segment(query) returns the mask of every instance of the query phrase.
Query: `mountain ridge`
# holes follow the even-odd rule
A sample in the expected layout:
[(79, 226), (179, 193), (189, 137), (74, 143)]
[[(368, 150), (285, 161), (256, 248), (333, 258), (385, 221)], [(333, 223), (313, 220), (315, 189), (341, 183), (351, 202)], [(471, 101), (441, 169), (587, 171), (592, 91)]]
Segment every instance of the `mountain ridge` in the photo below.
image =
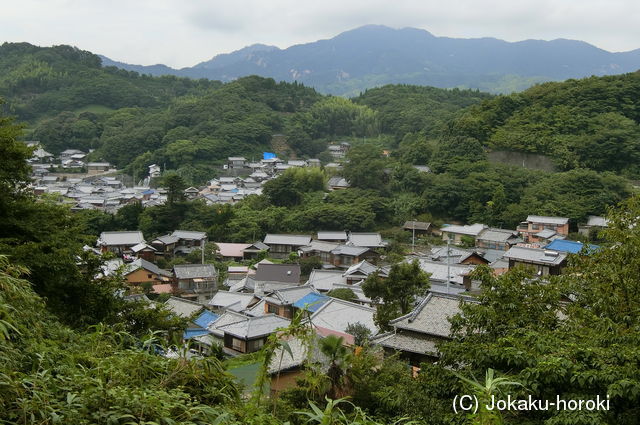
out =
[(104, 64), (154, 75), (171, 75), (227, 81), (253, 74), (288, 82), (296, 81), (311, 86), (324, 93), (351, 96), (370, 88), (386, 84), (408, 84), (427, 85), (443, 88), (461, 87), (501, 93), (525, 89), (533, 83), (631, 72), (640, 68), (640, 49), (623, 52), (610, 52), (583, 41), (560, 38), (548, 41), (532, 39), (511, 42), (490, 37), (464, 39), (436, 36), (426, 30), (408, 27), (396, 29), (380, 25), (367, 25), (343, 32), (331, 38), (308, 43), (296, 44), (283, 49), (262, 44), (254, 44), (232, 52), (217, 55), (192, 67), (174, 69), (161, 65), (144, 66), (123, 64), (103, 57)]

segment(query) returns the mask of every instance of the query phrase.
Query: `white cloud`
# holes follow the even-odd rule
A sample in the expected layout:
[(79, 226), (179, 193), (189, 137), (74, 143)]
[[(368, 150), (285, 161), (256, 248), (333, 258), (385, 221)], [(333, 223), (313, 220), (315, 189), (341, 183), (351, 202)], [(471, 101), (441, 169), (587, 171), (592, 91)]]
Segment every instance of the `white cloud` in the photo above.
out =
[(332, 37), (343, 31), (367, 24), (380, 24), (396, 27), (415, 27), (425, 29), (438, 36), (461, 37), (493, 37), (513, 41), (531, 38), (544, 39), (567, 38), (583, 40), (610, 51), (625, 51), (640, 47), (640, 2), (628, 0), (463, 0), (445, 2), (429, 0), (338, 0), (313, 1), (273, 0), (268, 2), (256, 0), (215, 1), (197, 0), (50, 0), (46, 1), (22, 0), (3, 7), (0, 22), (2, 41), (25, 41), (41, 45), (70, 44), (126, 62), (146, 64), (163, 63), (176, 67), (189, 66), (218, 54), (256, 43), (272, 44), (281, 47)]

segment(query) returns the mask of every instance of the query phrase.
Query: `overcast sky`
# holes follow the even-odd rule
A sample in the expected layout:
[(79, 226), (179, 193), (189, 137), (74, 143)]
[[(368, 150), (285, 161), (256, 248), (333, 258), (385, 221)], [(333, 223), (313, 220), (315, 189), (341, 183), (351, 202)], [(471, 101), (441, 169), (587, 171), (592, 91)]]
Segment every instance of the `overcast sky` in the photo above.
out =
[(425, 29), (437, 36), (460, 37), (495, 37), (510, 41), (564, 38), (582, 40), (610, 51), (625, 51), (640, 48), (640, 0), (319, 0), (74, 0), (0, 0), (0, 41), (24, 41), (39, 45), (69, 44), (124, 62), (147, 65), (161, 63), (174, 67), (192, 66), (219, 53), (226, 53), (257, 42), (282, 47), (333, 37), (343, 31), (367, 24), (382, 24), (396, 28), (411, 27)]

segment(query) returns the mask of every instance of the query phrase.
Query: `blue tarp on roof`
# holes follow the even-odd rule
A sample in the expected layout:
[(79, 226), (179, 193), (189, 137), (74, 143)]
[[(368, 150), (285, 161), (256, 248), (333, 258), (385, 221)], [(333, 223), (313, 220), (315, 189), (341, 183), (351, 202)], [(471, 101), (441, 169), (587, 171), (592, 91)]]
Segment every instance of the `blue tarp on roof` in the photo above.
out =
[[(580, 242), (566, 240), (556, 239), (546, 246), (545, 249), (547, 249), (561, 252), (565, 252), (575, 254), (579, 253), (582, 249), (584, 244)], [(587, 249), (587, 253), (592, 253), (600, 249), (600, 246), (591, 244), (588, 244)]]
[(146, 190), (141, 193), (144, 195), (150, 195), (154, 193), (155, 191), (151, 189), (150, 190)]
[(276, 158), (276, 154), (275, 153), (267, 152), (263, 152), (263, 160), (272, 159)]
[(300, 309), (306, 309), (307, 311), (314, 312), (321, 307), (324, 303), (330, 299), (330, 298), (324, 295), (320, 294), (313, 293), (309, 293), (294, 303), (293, 306)]
[(193, 338), (198, 336), (207, 335), (209, 332), (205, 329), (197, 328), (193, 328), (191, 329), (187, 329), (183, 334), (183, 339), (185, 340)]
[(194, 323), (201, 327), (205, 329), (208, 328), (209, 324), (219, 318), (219, 315), (214, 313), (207, 310), (204, 310), (194, 321)]

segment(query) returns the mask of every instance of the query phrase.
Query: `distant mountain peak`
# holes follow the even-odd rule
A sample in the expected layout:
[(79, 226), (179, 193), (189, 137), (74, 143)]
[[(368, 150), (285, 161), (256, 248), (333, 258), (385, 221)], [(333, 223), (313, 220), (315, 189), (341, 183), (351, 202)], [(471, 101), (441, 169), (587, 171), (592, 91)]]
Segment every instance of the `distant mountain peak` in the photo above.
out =
[(618, 53), (611, 53), (582, 41), (559, 39), (550, 41), (540, 40), (527, 40), (511, 42), (489, 37), (468, 39), (435, 36), (426, 30), (414, 28), (393, 28), (385, 25), (369, 24), (343, 32), (330, 39), (295, 45), (283, 49), (263, 44), (254, 44), (230, 53), (220, 54), (193, 67), (176, 71), (159, 67), (142, 69), (122, 67), (156, 75), (167, 73), (183, 76), (228, 81), (252, 74), (273, 78), (278, 81), (298, 81), (325, 93), (351, 96), (370, 88), (386, 84), (403, 84), (426, 85), (445, 88), (460, 87), (507, 93), (524, 89), (535, 83), (596, 75), (617, 74), (635, 71), (640, 68), (640, 50)]

